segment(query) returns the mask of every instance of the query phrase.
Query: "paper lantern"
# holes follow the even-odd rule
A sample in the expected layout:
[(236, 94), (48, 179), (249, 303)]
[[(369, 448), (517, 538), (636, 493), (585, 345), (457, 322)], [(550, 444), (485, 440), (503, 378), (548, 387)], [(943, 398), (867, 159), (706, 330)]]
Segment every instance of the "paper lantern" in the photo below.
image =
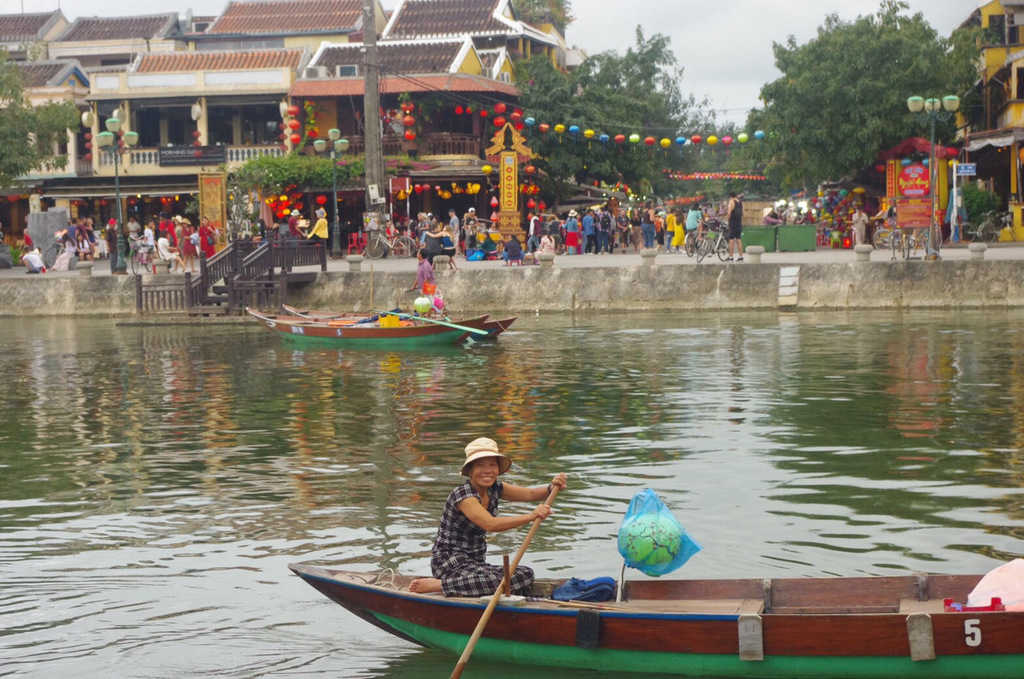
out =
[(650, 146), (654, 146), (657, 142), (657, 140), (653, 137), (649, 136), (644, 139), (645, 146), (646, 145), (650, 147)]
[[(287, 127), (293, 130), (298, 130), (301, 125), (298, 120), (292, 119), (287, 123)], [(198, 130), (193, 133), (193, 137), (199, 137), (199, 132)]]
[(482, 173), (486, 176), (492, 174), (493, 170), (492, 166), (488, 165), (483, 165), (481, 169)]
[(418, 195), (423, 193), (424, 189), (425, 188), (421, 185), (418, 184), (414, 186), (414, 192)]
[(691, 141), (694, 145), (698, 145), (701, 144), (703, 140), (701, 136), (699, 135), (694, 135), (691, 137)]
[(536, 202), (531, 197), (526, 203), (526, 207), (532, 210), (536, 207)]
[(505, 114), (507, 110), (507, 106), (504, 102), (500, 102), (494, 105), (494, 112), (497, 114)]
[(510, 119), (515, 122), (521, 121), (523, 117), (522, 111), (516, 110), (510, 115)]
[(526, 126), (531, 127), (535, 126), (536, 122), (535, 118), (531, 117), (526, 117), (528, 118), (525, 118), (524, 122)]
[(593, 139), (596, 134), (596, 132), (592, 129), (588, 129), (583, 132), (583, 136), (587, 139)]
[(569, 133), (574, 136), (578, 136), (580, 134), (580, 130), (579, 126), (575, 125), (573, 125), (568, 128)]
[(473, 110), (471, 106), (467, 106), (465, 109), (465, 113), (470, 116), (473, 112)]
[(609, 135), (605, 134), (601, 134), (599, 138), (600, 143), (607, 145), (610, 140), (611, 139)]
[(756, 130), (754, 134), (754, 138), (757, 140), (761, 140), (765, 139), (766, 135), (765, 131), (760, 130)]
[(295, 133), (290, 135), (289, 139), (294, 146), (300, 145), (302, 139), (301, 135)]
[(300, 110), (298, 106), (293, 104), (288, 106), (286, 110), (289, 116), (296, 116), (299, 114)]
[(733, 138), (730, 136), (724, 136), (721, 141), (726, 146), (730, 146), (733, 142)]
[(463, 106), (459, 105), (457, 105), (454, 110), (455, 114), (458, 115), (463, 115), (464, 111), (464, 110)]
[(679, 136), (675, 140), (675, 144), (681, 146), (685, 146), (687, 142), (687, 138)]
[(505, 126), (507, 121), (503, 116), (498, 116), (493, 119), (493, 123), (496, 128), (500, 128)]
[(537, 206), (540, 211), (543, 211), (547, 209), (547, 205), (544, 201), (540, 201)]
[(84, 160), (88, 162), (92, 160), (92, 154), (90, 153), (85, 153), (83, 157)]
[(629, 136), (629, 141), (634, 144), (638, 144), (641, 140), (640, 134), (634, 133)]
[(521, 131), (523, 130), (525, 126), (523, 122), (521, 121), (517, 121), (514, 123), (514, 127), (517, 131)]
[(749, 136), (744, 132), (745, 133), (740, 133), (736, 139), (740, 142), (738, 143), (744, 144), (748, 142), (749, 140)]
[(415, 109), (415, 105), (411, 102), (405, 102), (401, 104), (401, 110), (406, 113), (411, 113)]
[(404, 127), (409, 128), (414, 127), (416, 122), (414, 117), (410, 115), (406, 115), (402, 120)]
[(482, 118), (486, 118), (489, 116), (489, 112), (485, 109), (479, 112), (480, 117)]
[(328, 200), (326, 196), (324, 195), (317, 195), (316, 200), (317, 204), (322, 206), (322, 205), (326, 204), (327, 200)]
[(620, 145), (625, 143), (627, 138), (626, 137), (626, 136), (622, 134), (617, 134), (614, 138), (615, 143)]
[(542, 123), (538, 126), (538, 130), (542, 133), (546, 133), (550, 131), (550, 125), (546, 123)]
[(499, 205), (499, 201), (497, 197), (492, 197), (490, 204), (492, 208), (497, 208)]
[(708, 145), (713, 146), (717, 145), (719, 141), (718, 137), (714, 135), (710, 135), (706, 140)]
[(559, 123), (554, 126), (554, 130), (558, 135), (564, 134), (566, 130), (566, 126), (563, 124)]
[(524, 169), (525, 174), (530, 175), (531, 175), (535, 174), (536, 170), (535, 166), (531, 165), (526, 165)]
[(672, 144), (672, 140), (668, 138), (663, 138), (660, 140), (660, 144), (662, 148), (666, 149), (670, 148)]
[(417, 135), (412, 129), (406, 131), (404, 134), (404, 138), (408, 141), (414, 141)]

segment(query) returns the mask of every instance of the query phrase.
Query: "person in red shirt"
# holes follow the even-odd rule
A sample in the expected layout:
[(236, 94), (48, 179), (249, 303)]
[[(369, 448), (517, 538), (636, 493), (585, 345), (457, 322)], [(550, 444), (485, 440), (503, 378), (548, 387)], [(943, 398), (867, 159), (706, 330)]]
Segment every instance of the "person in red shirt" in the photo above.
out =
[(211, 225), (208, 218), (202, 217), (200, 222), (199, 231), (199, 245), (202, 252), (208, 260), (215, 254), (215, 231)]

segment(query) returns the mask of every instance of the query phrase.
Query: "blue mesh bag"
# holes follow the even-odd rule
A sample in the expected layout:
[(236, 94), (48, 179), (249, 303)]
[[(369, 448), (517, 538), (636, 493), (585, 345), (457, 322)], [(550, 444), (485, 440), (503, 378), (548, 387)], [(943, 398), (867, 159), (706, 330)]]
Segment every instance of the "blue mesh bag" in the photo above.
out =
[(656, 493), (650, 489), (645, 489), (633, 497), (618, 533), (618, 549), (628, 566), (651, 576), (662, 576), (678, 569), (702, 548), (691, 539), (678, 521)]

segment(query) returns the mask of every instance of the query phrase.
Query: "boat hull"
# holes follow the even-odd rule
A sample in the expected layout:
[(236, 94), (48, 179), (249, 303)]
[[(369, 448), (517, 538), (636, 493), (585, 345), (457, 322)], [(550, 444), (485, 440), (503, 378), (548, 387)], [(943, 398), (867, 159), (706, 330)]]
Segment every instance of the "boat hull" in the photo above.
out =
[[(557, 604), (541, 600), (520, 606), (498, 605), (473, 654), (474, 663), (488, 661), (622, 673), (651, 673), (687, 676), (807, 678), (956, 677), (982, 679), (1024, 677), (1024, 614), (1007, 612), (957, 613), (937, 612), (928, 616), (934, 635), (935, 659), (912, 660), (908, 630), (909, 613), (755, 613), (764, 655), (759, 661), (740, 657), (740, 621), (751, 617), (724, 600), (707, 600), (704, 612), (660, 612), (639, 607)], [(404, 639), (457, 655), (462, 651), (487, 603), (482, 601), (413, 594), (400, 587), (383, 587), (358, 581), (348, 574), (295, 564), (291, 568), (316, 589), (365, 620)], [(705, 581), (738, 591), (740, 581)], [(970, 629), (979, 629), (979, 646), (970, 646)]]
[[(302, 317), (261, 314), (249, 309), (248, 314), (259, 321), (269, 330), (279, 335), (284, 341), (303, 346), (323, 346), (343, 348), (390, 349), (419, 349), (454, 345), (467, 335), (465, 330), (427, 323), (418, 323), (414, 325), (392, 328), (350, 325), (328, 321), (317, 321)], [(458, 325), (482, 330), (486, 315), (477, 318), (460, 321)]]

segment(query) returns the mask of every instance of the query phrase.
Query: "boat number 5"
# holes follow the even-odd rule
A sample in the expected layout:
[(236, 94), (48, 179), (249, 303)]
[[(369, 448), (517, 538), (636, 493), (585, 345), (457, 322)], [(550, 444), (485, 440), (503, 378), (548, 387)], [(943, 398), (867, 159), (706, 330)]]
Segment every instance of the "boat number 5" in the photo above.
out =
[(964, 623), (965, 642), (968, 647), (976, 648), (981, 646), (982, 640), (982, 636), (979, 619), (966, 619)]

